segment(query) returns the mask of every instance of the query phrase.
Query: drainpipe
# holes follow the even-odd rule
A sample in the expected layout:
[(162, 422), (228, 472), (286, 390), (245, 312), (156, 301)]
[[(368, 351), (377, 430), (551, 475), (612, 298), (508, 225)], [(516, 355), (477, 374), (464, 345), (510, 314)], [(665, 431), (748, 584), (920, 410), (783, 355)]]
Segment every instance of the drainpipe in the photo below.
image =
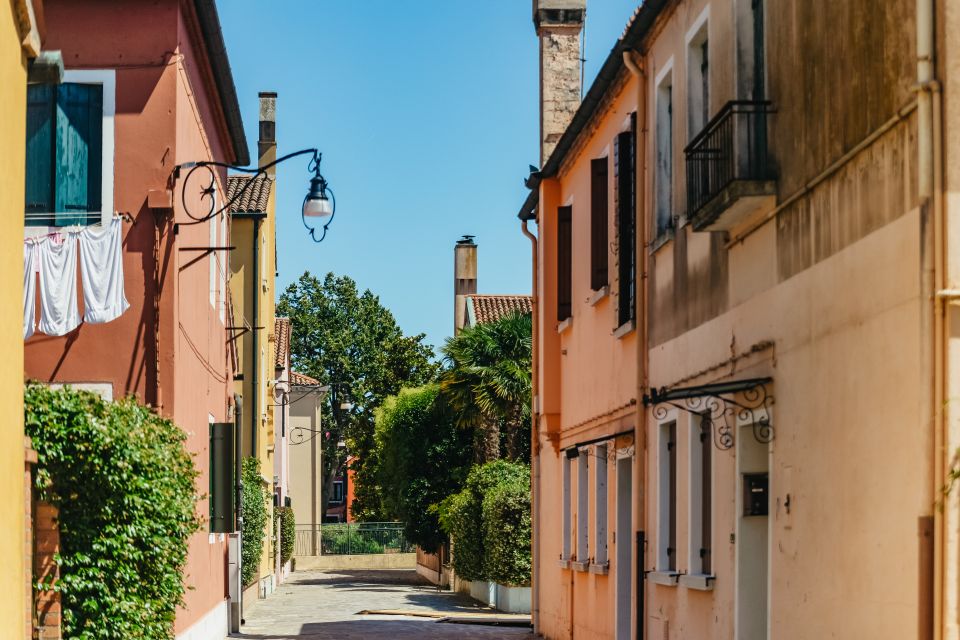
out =
[(528, 230), (528, 220), (522, 220), (521, 232), (531, 241), (532, 251), (532, 299), (531, 303), (532, 317), (532, 370), (531, 389), (532, 393), (531, 456), (531, 485), (532, 489), (531, 504), (533, 516), (531, 534), (532, 556), (532, 599), (531, 618), (535, 634), (539, 628), (539, 579), (540, 557), (538, 544), (539, 540), (540, 501), (539, 426), (539, 365), (538, 361), (539, 345), (538, 320), (538, 280), (539, 276), (538, 261), (538, 238)]
[[(242, 510), (242, 436), (243, 414), (243, 398), (241, 394), (234, 393), (235, 415), (234, 413), (235, 427), (235, 519), (235, 527), (238, 537), (242, 536), (243, 515)], [(238, 618), (242, 620), (243, 605), (242, 600), (243, 587), (242, 581), (238, 581), (237, 590), (237, 596)], [(238, 573), (242, 571), (242, 554), (238, 551), (243, 538), (237, 540)]]
[[(945, 447), (944, 362), (946, 343), (944, 329), (944, 299), (936, 293), (944, 289), (944, 271), (942, 191), (939, 86), (935, 77), (934, 42), (935, 0), (916, 0), (917, 39), (918, 191), (920, 208), (921, 260), (921, 358), (927, 388), (921, 397), (921, 417), (924, 423), (929, 421), (931, 431), (932, 475), (925, 500), (933, 513), (920, 518), (921, 598), (925, 588), (929, 590), (929, 602), (921, 601), (919, 636), (922, 640), (943, 638), (944, 625), (944, 513), (934, 506), (945, 483)], [(932, 555), (926, 550), (931, 520), (933, 532)]]
[[(647, 115), (646, 86), (646, 75), (641, 65), (637, 64), (633, 57), (633, 51), (623, 51), (623, 60), (626, 67), (637, 80), (637, 128), (635, 144), (636, 197), (637, 245), (641, 268), (637, 315), (639, 334), (637, 360), (637, 409), (634, 452), (636, 473), (639, 480), (636, 501), (641, 539), (645, 539), (646, 525), (645, 496), (647, 414), (646, 407), (642, 400), (649, 387), (649, 325), (648, 321), (649, 297), (648, 287), (649, 277), (648, 225), (645, 214), (646, 206), (645, 180)], [(636, 595), (637, 625), (636, 637), (642, 640), (644, 636), (645, 606), (645, 581), (642, 572), (646, 565), (643, 547), (637, 550), (635, 583), (638, 587)], [(633, 541), (623, 541), (629, 545)]]
[(252, 384), (251, 403), (251, 422), (252, 426), (251, 439), (251, 456), (258, 459), (258, 432), (259, 424), (258, 401), (258, 383), (260, 362), (259, 345), (259, 295), (260, 281), (259, 246), (260, 218), (253, 218), (253, 228), (252, 311), (253, 318), (252, 337), (252, 365), (251, 380)]

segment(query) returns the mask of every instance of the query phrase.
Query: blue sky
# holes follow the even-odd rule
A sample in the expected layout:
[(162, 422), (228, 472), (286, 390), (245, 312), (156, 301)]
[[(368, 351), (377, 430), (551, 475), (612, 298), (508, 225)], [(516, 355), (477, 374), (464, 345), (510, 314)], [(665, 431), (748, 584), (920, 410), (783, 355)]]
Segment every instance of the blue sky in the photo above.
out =
[[(497, 0), (478, 4), (460, 0), (372, 1), (290, 0), (217, 0), (252, 156), (256, 155), (258, 91), (277, 91), (279, 154), (317, 145), (324, 154), (322, 169), (337, 197), (337, 214), (324, 243), (314, 244), (305, 233), (298, 213), (310, 179), (305, 164), (295, 159), (278, 168), (278, 292), (305, 272), (346, 274), (379, 296), (407, 334), (426, 333), (428, 343), (438, 347), (453, 330), (453, 244), (463, 233), (478, 236), (480, 293), (530, 293), (530, 243), (521, 235), (516, 214), (527, 192), (522, 183), (529, 164), (538, 164), (538, 53), (529, 0)], [(588, 87), (638, 3), (634, 0), (588, 0), (585, 56)]]

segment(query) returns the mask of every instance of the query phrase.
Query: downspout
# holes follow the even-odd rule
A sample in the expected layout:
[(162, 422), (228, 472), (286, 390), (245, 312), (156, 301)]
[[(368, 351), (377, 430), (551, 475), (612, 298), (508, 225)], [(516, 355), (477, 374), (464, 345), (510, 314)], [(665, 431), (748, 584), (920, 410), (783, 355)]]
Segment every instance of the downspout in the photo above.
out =
[[(645, 498), (646, 478), (646, 449), (647, 417), (646, 406), (642, 400), (649, 387), (649, 355), (648, 288), (649, 276), (648, 226), (645, 214), (646, 208), (646, 191), (645, 186), (647, 114), (646, 87), (646, 76), (642, 66), (635, 62), (632, 51), (623, 51), (623, 60), (626, 67), (637, 80), (637, 122), (635, 162), (636, 178), (636, 190), (637, 248), (641, 257), (640, 292), (637, 311), (639, 334), (637, 360), (637, 409), (634, 452), (636, 473), (639, 480), (636, 503), (640, 528), (638, 540), (645, 541), (646, 523)], [(642, 572), (646, 564), (643, 546), (639, 544), (635, 564), (638, 573), (635, 577), (637, 604), (636, 638), (644, 639), (645, 603), (645, 580)]]
[[(242, 436), (243, 414), (243, 399), (241, 394), (234, 393), (235, 415), (234, 413), (235, 427), (235, 500), (235, 530), (240, 538), (237, 543), (238, 547), (238, 572), (242, 570), (242, 556), (239, 552), (239, 548), (242, 543), (242, 528), (243, 524), (242, 501), (243, 490), (242, 483)], [(238, 607), (242, 621), (243, 601), (243, 585), (238, 583)]]
[(258, 401), (258, 383), (260, 362), (259, 345), (259, 293), (260, 283), (259, 246), (260, 218), (253, 218), (253, 260), (252, 313), (253, 317), (252, 336), (252, 364), (251, 381), (252, 385), (251, 402), (251, 456), (258, 459), (258, 432), (259, 424)]
[(532, 253), (532, 287), (531, 291), (532, 331), (532, 367), (531, 390), (532, 394), (531, 429), (531, 507), (533, 515), (531, 531), (532, 559), (531, 593), (532, 597), (531, 620), (535, 634), (539, 627), (539, 570), (540, 566), (539, 543), (540, 500), (539, 427), (539, 371), (538, 294), (538, 238), (528, 230), (528, 220), (522, 220), (521, 232), (531, 241)]
[[(935, 507), (945, 482), (945, 474), (944, 365), (944, 301), (936, 292), (943, 290), (943, 219), (939, 163), (940, 130), (939, 87), (935, 78), (934, 44), (935, 38), (935, 0), (916, 0), (917, 41), (918, 185), (921, 243), (921, 360), (927, 388), (921, 396), (921, 417), (925, 424), (928, 420), (932, 431), (932, 475), (925, 500), (933, 514), (920, 517), (921, 598), (919, 616), (919, 636), (922, 640), (943, 638), (944, 625), (944, 516), (942, 510)], [(932, 519), (932, 555), (927, 549)], [(929, 590), (929, 602), (922, 602), (924, 590)]]

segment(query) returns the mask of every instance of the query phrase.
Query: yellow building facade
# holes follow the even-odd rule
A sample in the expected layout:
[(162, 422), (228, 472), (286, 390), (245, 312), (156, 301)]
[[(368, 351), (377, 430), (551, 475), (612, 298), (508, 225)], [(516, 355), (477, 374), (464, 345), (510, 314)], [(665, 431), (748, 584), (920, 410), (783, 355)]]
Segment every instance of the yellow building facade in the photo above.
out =
[[(275, 169), (269, 169), (266, 175), (253, 178), (245, 176), (230, 176), (228, 183), (228, 201), (241, 194), (230, 206), (232, 249), (230, 260), (230, 289), (235, 327), (234, 332), (240, 376), (235, 382), (236, 390), (243, 398), (242, 457), (256, 456), (261, 462), (261, 477), (268, 494), (272, 494), (274, 486), (274, 411), (275, 309), (276, 244)], [(262, 93), (260, 97), (261, 136), (259, 142), (259, 167), (276, 160), (276, 145), (273, 126), (263, 127), (264, 123), (274, 124), (276, 94)], [(268, 529), (260, 564), (258, 594), (269, 594), (277, 584), (273, 560), (272, 529)], [(267, 528), (271, 527), (273, 506), (271, 501)]]
[[(0, 432), (0, 572), (6, 577), (21, 576), (14, 582), (22, 588), (10, 590), (0, 602), (0, 615), (5, 632), (21, 629), (23, 638), (29, 629), (28, 608), (30, 590), (28, 549), (27, 545), (24, 472), (25, 458), (23, 419), (23, 349), (21, 308), (16, 304), (7, 304), (0, 311), (0, 348), (5, 355), (4, 364), (0, 366), (0, 413), (4, 427)], [(0, 209), (7, 213), (6, 250), (0, 252), (0, 285), (14, 300), (22, 298), (23, 259), (22, 254), (24, 192), (25, 186), (26, 93), (28, 60), (40, 54), (40, 36), (31, 0), (16, 0), (4, 4), (0, 11), (0, 85), (3, 89), (4, 115), (0, 122)]]

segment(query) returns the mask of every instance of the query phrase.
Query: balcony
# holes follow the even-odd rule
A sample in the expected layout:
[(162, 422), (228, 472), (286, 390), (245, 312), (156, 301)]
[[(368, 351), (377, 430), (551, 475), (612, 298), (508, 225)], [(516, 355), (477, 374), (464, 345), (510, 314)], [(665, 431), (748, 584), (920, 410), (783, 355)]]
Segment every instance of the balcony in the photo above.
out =
[(695, 231), (732, 231), (764, 215), (776, 206), (776, 174), (767, 150), (767, 116), (774, 112), (769, 101), (732, 101), (727, 103), (686, 148), (687, 217)]

